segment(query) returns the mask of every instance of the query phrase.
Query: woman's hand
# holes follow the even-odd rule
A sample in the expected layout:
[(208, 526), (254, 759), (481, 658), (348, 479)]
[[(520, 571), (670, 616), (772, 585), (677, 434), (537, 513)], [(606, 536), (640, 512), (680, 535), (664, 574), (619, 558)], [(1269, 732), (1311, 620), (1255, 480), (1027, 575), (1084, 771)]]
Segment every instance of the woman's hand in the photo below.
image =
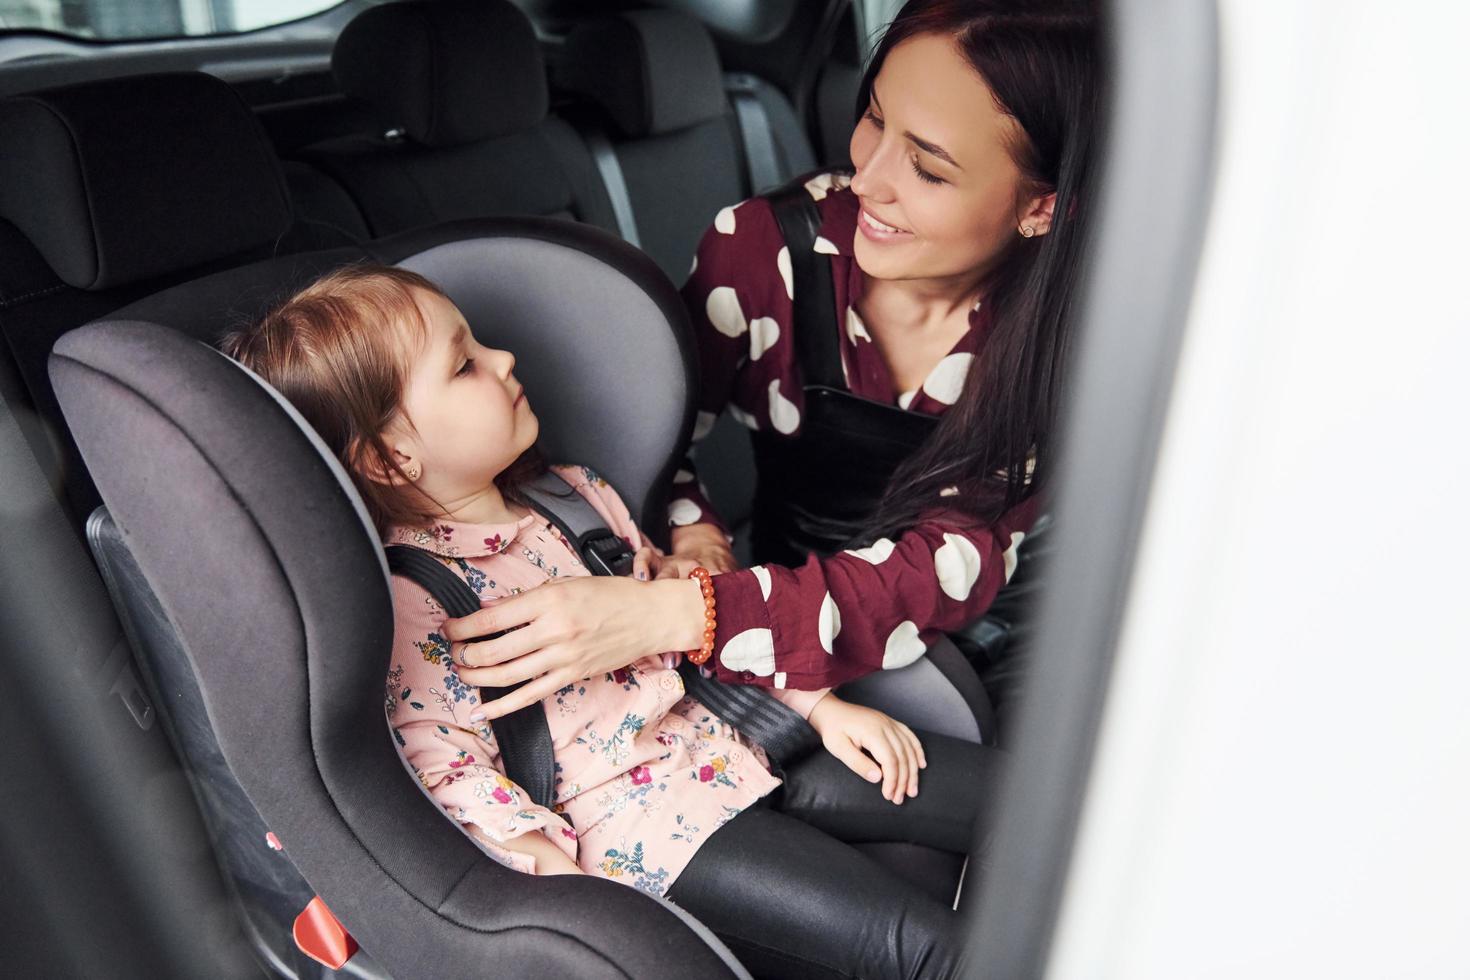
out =
[[(689, 580), (645, 582), (623, 577), (588, 576), (553, 580), (533, 590), (495, 600), (469, 616), (447, 620), (441, 628), (462, 681), (473, 686), (508, 687), (529, 680), (523, 687), (480, 707), (473, 720), (495, 719), (540, 700), (575, 681), (624, 667), (643, 657), (672, 650), (698, 649), (703, 640), (705, 608), (698, 581)], [(496, 638), (469, 642), (501, 632)]]
[(813, 709), (808, 721), (821, 736), (825, 748), (856, 773), (871, 782), (883, 781), (882, 796), (896, 804), (901, 804), (906, 796), (915, 797), (918, 792), (918, 772), (927, 765), (922, 746), (911, 729), (880, 711), (846, 702), (829, 693)]
[(697, 564), (704, 567), (713, 575), (737, 570), (741, 567), (734, 556), (724, 532), (714, 524), (698, 523), (673, 528), (671, 532), (672, 553), (671, 558), (686, 568), (681, 575), (677, 571), (670, 571), (669, 575), (687, 576), (687, 570)]

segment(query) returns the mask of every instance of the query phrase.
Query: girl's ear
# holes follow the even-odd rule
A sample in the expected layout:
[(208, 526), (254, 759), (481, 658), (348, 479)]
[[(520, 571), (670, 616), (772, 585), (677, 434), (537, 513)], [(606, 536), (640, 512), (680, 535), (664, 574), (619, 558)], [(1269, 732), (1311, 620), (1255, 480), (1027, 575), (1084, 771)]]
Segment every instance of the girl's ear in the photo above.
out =
[(402, 447), (390, 446), (385, 440), (358, 441), (350, 448), (349, 455), (353, 469), (372, 482), (392, 486), (402, 486), (418, 480), (422, 474), (421, 464), (409, 453), (404, 451)]
[[(1026, 237), (1044, 235), (1050, 231), (1056, 202), (1056, 193), (1052, 192), (1030, 199), (1027, 203), (1018, 224), (1021, 234)], [(1025, 233), (1027, 228), (1031, 229), (1031, 234)]]

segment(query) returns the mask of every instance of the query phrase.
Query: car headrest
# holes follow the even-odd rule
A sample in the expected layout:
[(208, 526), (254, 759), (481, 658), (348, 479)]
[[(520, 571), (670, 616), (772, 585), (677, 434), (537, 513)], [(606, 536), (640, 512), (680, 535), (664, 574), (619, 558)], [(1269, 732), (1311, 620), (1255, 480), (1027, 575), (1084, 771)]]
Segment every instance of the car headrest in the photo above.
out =
[(227, 84), (207, 74), (175, 73), (103, 80), (0, 99), (0, 215), (20, 229), (63, 282), (81, 290), (103, 290), (185, 270), (269, 245), (288, 230), (293, 216), (284, 179), (268, 139), (247, 106)]
[(608, 233), (577, 223), (541, 218), (502, 218), (455, 222), (402, 233), (356, 248), (281, 257), (231, 269), (168, 289), (113, 313), (107, 319), (146, 321), (166, 326), (208, 343), (216, 343), (224, 334), (259, 320), (272, 307), (325, 272), (367, 258), (420, 272), (441, 287), (460, 308), (480, 342), (513, 351), (518, 373), (541, 424), (540, 444), (550, 460), (587, 464), (611, 481), (655, 544), (667, 543), (667, 490), (692, 426), (694, 357), (688, 336), (687, 315), (672, 284), (646, 255)]
[(543, 61), (534, 29), (525, 14), (506, 0), (409, 0), (368, 8), (351, 21), (338, 37), (332, 56), (332, 70), (341, 90), (366, 102), (385, 126), (402, 129), (409, 138), (429, 146), (446, 146), (480, 141), (532, 128), (548, 116), (549, 97)]
[(724, 115), (726, 107), (721, 65), (712, 39), (699, 20), (675, 10), (634, 10), (582, 22), (566, 38), (563, 82), (566, 87), (603, 107), (624, 137), (637, 138), (673, 132)]

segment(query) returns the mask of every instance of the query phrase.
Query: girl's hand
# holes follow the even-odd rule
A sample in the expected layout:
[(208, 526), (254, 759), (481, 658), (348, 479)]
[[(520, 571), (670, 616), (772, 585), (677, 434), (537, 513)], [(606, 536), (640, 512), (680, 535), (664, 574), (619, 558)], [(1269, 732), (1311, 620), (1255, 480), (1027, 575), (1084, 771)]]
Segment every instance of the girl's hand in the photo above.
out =
[[(473, 686), (508, 687), (529, 680), (524, 686), (481, 707), (472, 720), (495, 719), (543, 699), (575, 681), (625, 667), (643, 657), (673, 650), (698, 649), (703, 641), (705, 606), (698, 582), (691, 580), (641, 582), (627, 577), (588, 576), (553, 580), (537, 589), (495, 600), (469, 616), (447, 620), (441, 628), (462, 681)], [(509, 630), (494, 639), (466, 642)]]
[(813, 709), (808, 721), (821, 736), (825, 748), (856, 773), (871, 782), (883, 781), (882, 796), (896, 804), (901, 804), (905, 798), (918, 796), (918, 772), (927, 765), (923, 749), (913, 731), (903, 724), (876, 710), (843, 701), (829, 693)]
[(672, 559), (681, 560), (686, 566), (683, 575), (695, 565), (702, 565), (713, 575), (737, 570), (741, 567), (734, 556), (724, 532), (712, 524), (700, 523), (673, 528), (671, 535), (673, 550)]

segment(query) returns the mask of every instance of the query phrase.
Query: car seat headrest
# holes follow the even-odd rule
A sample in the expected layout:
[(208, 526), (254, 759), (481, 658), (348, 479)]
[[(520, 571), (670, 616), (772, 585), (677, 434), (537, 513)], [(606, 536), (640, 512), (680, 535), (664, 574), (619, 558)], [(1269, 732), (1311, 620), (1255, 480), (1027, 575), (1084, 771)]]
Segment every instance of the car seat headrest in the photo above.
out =
[(699, 20), (675, 10), (635, 10), (580, 23), (566, 38), (563, 85), (602, 106), (625, 137), (636, 138), (673, 132), (724, 115), (726, 107), (721, 65), (712, 38)]
[(223, 81), (201, 73), (173, 73), (104, 80), (14, 96), (0, 101), (0, 215), (20, 229), (63, 282), (82, 290), (102, 290), (182, 271), (269, 245), (290, 229), (291, 208), (280, 166), (260, 125), (236, 93)]
[(169, 289), (114, 312), (109, 319), (154, 322), (213, 344), (227, 331), (258, 321), (269, 309), (318, 276), (346, 264), (368, 259), (412, 269), (439, 285), (461, 309), (480, 342), (515, 352), (519, 377), (541, 424), (540, 444), (552, 461), (585, 463), (608, 478), (656, 544), (667, 539), (667, 487), (679, 462), (677, 452), (692, 426), (693, 355), (686, 315), (675, 288), (644, 253), (603, 231), (571, 222), (536, 218), (500, 218), (456, 222), (402, 233), (360, 248), (286, 256), (228, 270)]
[(546, 118), (550, 105), (543, 61), (534, 29), (525, 14), (506, 0), (407, 0), (366, 9), (349, 23), (338, 38), (332, 56), (332, 70), (341, 90), (368, 103), (385, 126), (402, 129), (409, 138), (432, 147), (475, 142), (530, 129)]

